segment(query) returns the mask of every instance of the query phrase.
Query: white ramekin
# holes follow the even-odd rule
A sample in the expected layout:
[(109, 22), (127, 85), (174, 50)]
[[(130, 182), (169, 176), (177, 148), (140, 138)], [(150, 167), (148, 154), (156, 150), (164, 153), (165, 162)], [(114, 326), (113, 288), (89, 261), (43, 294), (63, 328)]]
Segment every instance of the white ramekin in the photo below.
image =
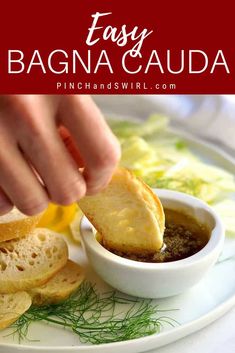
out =
[(127, 294), (139, 297), (150, 298), (161, 298), (175, 295), (181, 293), (195, 285), (206, 273), (217, 260), (223, 248), (224, 239), (225, 233), (223, 225), (217, 214), (204, 202), (192, 196), (183, 193), (161, 189), (152, 189), (159, 197), (164, 207), (171, 209), (179, 210), (192, 216), (201, 223), (208, 227), (210, 234), (210, 238), (206, 246), (194, 255), (181, 260), (165, 263), (149, 263), (139, 262), (123, 258), (112, 253), (106, 249), (96, 240), (94, 232), (88, 220), (84, 217), (81, 223), (81, 230), (82, 242), (86, 252), (89, 261), (96, 272), (103, 280), (116, 289)]

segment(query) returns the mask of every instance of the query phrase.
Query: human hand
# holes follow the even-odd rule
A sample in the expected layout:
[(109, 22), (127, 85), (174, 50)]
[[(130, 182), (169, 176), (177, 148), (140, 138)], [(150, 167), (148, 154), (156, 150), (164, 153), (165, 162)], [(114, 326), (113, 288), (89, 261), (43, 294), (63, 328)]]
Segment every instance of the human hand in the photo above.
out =
[(63, 205), (68, 205), (80, 199), (86, 194), (96, 193), (108, 183), (120, 157), (120, 149), (119, 144), (107, 125), (101, 113), (93, 101), (89, 96), (72, 95), (66, 96), (20, 95), (0, 96), (0, 214), (8, 213), (14, 205), (22, 212), (28, 215), (34, 215), (44, 210), (50, 201)]

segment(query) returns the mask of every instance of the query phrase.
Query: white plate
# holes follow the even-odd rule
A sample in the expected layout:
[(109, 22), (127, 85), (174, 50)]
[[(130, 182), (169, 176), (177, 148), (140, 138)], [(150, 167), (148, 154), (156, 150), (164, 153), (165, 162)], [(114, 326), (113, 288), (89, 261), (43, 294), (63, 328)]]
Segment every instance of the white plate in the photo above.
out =
[[(18, 344), (16, 336), (14, 341), (12, 336), (6, 337), (8, 330), (1, 331), (0, 336), (0, 353), (6, 353), (25, 352), (29, 353), (42, 352), (46, 352), (55, 353), (60, 351), (64, 353), (71, 352), (87, 353), (92, 352), (101, 353), (118, 353), (121, 351), (128, 351), (128, 353), (133, 353), (142, 352), (163, 346), (183, 337), (204, 327), (221, 316), (235, 304), (235, 259), (231, 259), (217, 264), (214, 267), (200, 283), (185, 294), (166, 299), (156, 300), (161, 309), (180, 309), (168, 314), (181, 324), (173, 328), (167, 325), (161, 333), (146, 337), (129, 341), (100, 345), (82, 345), (79, 341), (78, 336), (61, 328), (57, 328), (46, 324), (41, 323), (33, 324), (29, 331), (28, 337), (37, 341), (26, 341)], [(220, 166), (235, 173), (235, 161), (217, 148), (191, 137), (190, 135), (177, 132), (177, 135), (182, 135), (192, 149), (199, 154), (202, 158), (210, 163)], [(81, 248), (70, 244), (70, 257), (85, 266), (87, 275), (87, 279), (97, 284), (98, 291), (104, 292), (110, 289), (103, 281), (99, 279), (91, 269)], [(231, 242), (235, 244), (234, 240), (226, 240), (225, 246), (231, 246)]]

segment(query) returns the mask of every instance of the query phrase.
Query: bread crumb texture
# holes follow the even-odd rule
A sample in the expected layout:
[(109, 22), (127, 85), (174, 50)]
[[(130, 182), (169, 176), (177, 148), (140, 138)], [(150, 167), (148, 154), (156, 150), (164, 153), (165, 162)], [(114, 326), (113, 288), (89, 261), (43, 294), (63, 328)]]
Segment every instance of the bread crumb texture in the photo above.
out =
[(13, 293), (17, 291), (22, 291), (31, 289), (33, 287), (40, 286), (46, 282), (62, 268), (65, 266), (68, 258), (68, 247), (61, 235), (44, 228), (37, 228), (28, 235), (24, 237), (3, 242), (0, 243), (0, 293)]
[(30, 307), (32, 302), (31, 298), (29, 294), (25, 292), (16, 292), (18, 293), (10, 294), (0, 294), (0, 329), (3, 329), (7, 327), (14, 322)]
[(40, 287), (32, 288), (29, 292), (32, 298), (34, 305), (54, 304), (62, 301), (66, 299), (75, 291), (76, 291), (85, 278), (84, 270), (81, 266), (74, 262), (69, 259), (65, 266), (54, 276), (46, 283)]

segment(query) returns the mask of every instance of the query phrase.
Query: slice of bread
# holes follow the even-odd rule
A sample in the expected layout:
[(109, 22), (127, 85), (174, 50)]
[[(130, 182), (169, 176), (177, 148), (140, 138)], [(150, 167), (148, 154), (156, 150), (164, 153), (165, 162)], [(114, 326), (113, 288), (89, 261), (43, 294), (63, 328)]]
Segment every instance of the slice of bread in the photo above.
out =
[(9, 326), (17, 320), (24, 312), (28, 310), (31, 305), (32, 301), (30, 295), (26, 292), (15, 292), (17, 293), (9, 294), (0, 294), (0, 329), (3, 329)]
[(33, 216), (27, 216), (22, 213), (16, 208), (14, 207), (10, 212), (5, 215), (1, 216), (0, 217), (0, 242), (17, 238), (24, 236), (28, 234), (35, 228), (38, 223), (40, 219), (42, 214), (40, 214)]
[(69, 227), (72, 237), (75, 242), (79, 244), (81, 243), (80, 226), (83, 215), (82, 211), (79, 208), (78, 211), (76, 213), (74, 218), (70, 224)]
[(108, 186), (98, 194), (84, 197), (78, 202), (81, 209), (96, 229), (101, 235), (103, 245), (111, 250), (117, 250), (126, 253), (139, 254), (146, 255), (154, 253), (162, 247), (165, 224), (165, 218), (163, 208), (159, 199), (146, 184), (136, 177), (126, 169), (121, 168), (116, 170)]
[(84, 271), (79, 265), (72, 261), (68, 260), (67, 264), (54, 276), (46, 283), (39, 287), (33, 288), (27, 292), (31, 295), (34, 305), (55, 304), (62, 301), (66, 299), (78, 288), (85, 278)]
[(33, 287), (40, 286), (46, 282), (66, 264), (68, 257), (68, 248), (66, 243), (63, 239), (61, 235), (49, 230), (45, 228), (37, 228), (26, 237), (24, 237), (0, 243), (0, 293), (12, 293), (16, 291), (22, 291), (27, 290)]

